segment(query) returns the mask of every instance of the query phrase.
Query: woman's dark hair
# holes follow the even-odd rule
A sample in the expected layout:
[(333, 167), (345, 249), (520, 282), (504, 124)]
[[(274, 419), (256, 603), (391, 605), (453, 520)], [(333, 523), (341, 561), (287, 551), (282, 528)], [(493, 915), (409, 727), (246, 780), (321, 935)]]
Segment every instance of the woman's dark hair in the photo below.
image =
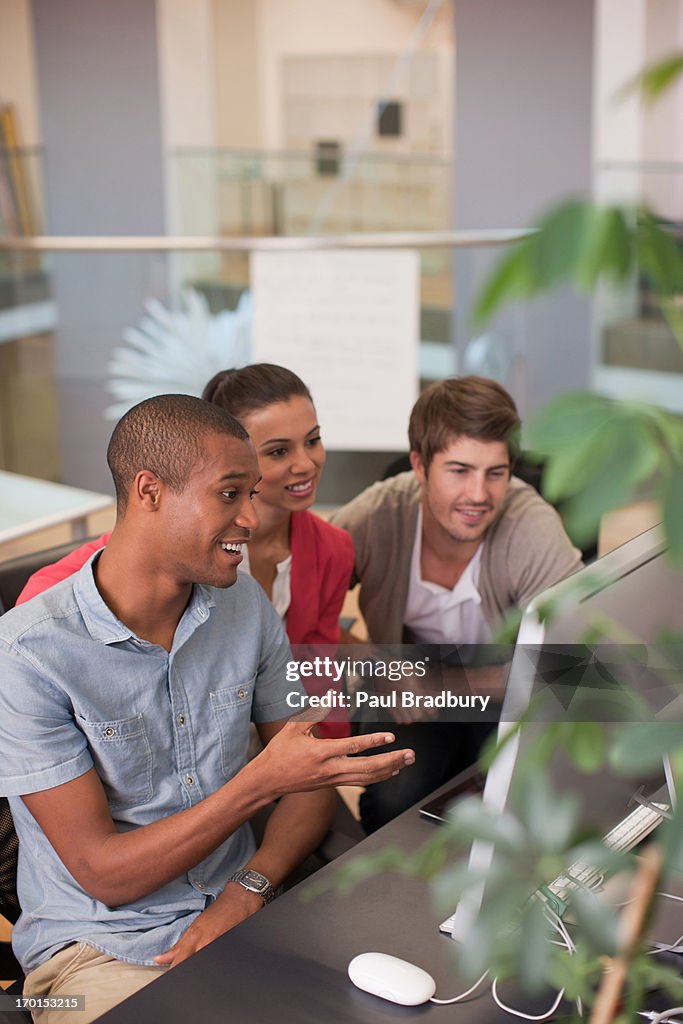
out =
[(279, 402), (285, 402), (296, 396), (302, 396), (313, 402), (309, 390), (302, 380), (290, 370), (278, 365), (266, 363), (259, 363), (240, 368), (220, 371), (206, 385), (202, 394), (203, 399), (222, 408), (238, 419), (254, 411)]

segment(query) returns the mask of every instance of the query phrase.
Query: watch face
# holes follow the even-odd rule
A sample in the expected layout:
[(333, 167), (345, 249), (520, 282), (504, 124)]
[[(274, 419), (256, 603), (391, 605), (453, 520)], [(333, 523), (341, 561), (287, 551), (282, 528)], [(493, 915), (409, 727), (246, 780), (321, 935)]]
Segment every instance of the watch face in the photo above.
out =
[(258, 891), (265, 889), (268, 883), (264, 876), (250, 870), (246, 870), (242, 880), (251, 887), (253, 887)]

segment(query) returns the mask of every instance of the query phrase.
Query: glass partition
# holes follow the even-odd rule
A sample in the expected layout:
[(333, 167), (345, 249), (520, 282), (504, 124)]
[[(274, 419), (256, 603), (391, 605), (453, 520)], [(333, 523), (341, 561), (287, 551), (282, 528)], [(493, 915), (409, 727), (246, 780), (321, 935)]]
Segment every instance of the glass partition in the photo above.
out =
[[(230, 239), (204, 239), (198, 252), (193, 239), (67, 239), (38, 239), (37, 251), (23, 251), (20, 239), (2, 251), (5, 273), (16, 295), (23, 293), (26, 265), (32, 261), (44, 268), (54, 310), (53, 321), (42, 324), (18, 323), (0, 343), (0, 469), (68, 483), (95, 491), (112, 490), (104, 454), (113, 423), (124, 407), (152, 394), (173, 391), (198, 393), (215, 370), (250, 359), (250, 254), (248, 250), (291, 244), (278, 258), (291, 263), (291, 251), (305, 251), (308, 240), (240, 239), (241, 248), (231, 248)], [(423, 383), (458, 371), (457, 347), (453, 343), (455, 251), (477, 272), (481, 260), (503, 250), (503, 241), (490, 240), (483, 236), (438, 243), (427, 234), (403, 236), (400, 245), (388, 234), (373, 240), (372, 250), (414, 249), (419, 255), (419, 378)], [(326, 504), (345, 501), (362, 487), (381, 476), (388, 463), (407, 448), (407, 437), (380, 451), (335, 450), (331, 454), (319, 500)], [(523, 351), (523, 319), (516, 317), (512, 330), (497, 337), (498, 351), (477, 350), (471, 363), (465, 342), (462, 346), (460, 365), (467, 372), (491, 373), (514, 367), (515, 352)], [(310, 240), (310, 247), (362, 250), (364, 244), (346, 237)], [(377, 400), (392, 402), (390, 383)], [(204, 260), (204, 266), (193, 265), (192, 259)]]
[[(450, 162), (430, 157), (387, 157), (377, 154), (339, 155), (315, 153), (183, 148), (172, 151), (168, 164), (171, 220), (171, 232), (180, 236), (251, 237), (325, 236), (352, 233), (403, 231), (437, 231), (452, 222), (450, 207), (452, 168)], [(190, 282), (213, 293), (224, 287), (228, 295), (245, 288), (248, 277), (248, 254), (230, 249), (221, 253), (179, 253), (175, 272), (177, 283)], [(446, 247), (432, 250), (422, 257), (423, 285), (431, 324), (452, 306), (450, 250)], [(429, 330), (446, 339), (448, 332), (433, 326)]]
[(450, 186), (453, 171), (450, 162), (432, 157), (353, 154), (285, 152), (184, 148), (170, 153), (171, 205), (176, 219), (173, 230), (180, 235), (253, 236), (293, 236), (401, 230), (438, 230), (450, 222)]
[[(651, 401), (674, 411), (683, 412), (683, 351), (664, 315), (645, 272), (637, 272), (624, 288), (600, 288), (594, 308), (594, 361), (593, 384), (599, 390), (618, 397), (633, 397)], [(598, 197), (606, 203), (636, 204), (644, 202), (661, 217), (661, 221), (683, 249), (683, 163), (608, 163), (598, 167), (596, 190)]]

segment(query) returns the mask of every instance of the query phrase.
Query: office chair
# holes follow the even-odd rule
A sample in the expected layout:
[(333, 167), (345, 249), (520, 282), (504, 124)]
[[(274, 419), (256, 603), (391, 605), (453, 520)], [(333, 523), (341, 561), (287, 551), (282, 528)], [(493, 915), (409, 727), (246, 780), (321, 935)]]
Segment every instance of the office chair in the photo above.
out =
[(78, 539), (51, 548), (29, 553), (4, 562), (0, 562), (0, 615), (14, 606), (20, 594), (31, 575), (40, 569), (52, 564), (82, 545), (88, 541), (84, 539)]
[[(19, 918), (20, 910), (16, 887), (18, 848), (18, 841), (7, 797), (0, 797), (0, 914), (12, 924)], [(0, 942), (0, 977), (5, 980), (14, 979), (13, 983), (5, 992), (10, 995), (22, 995), (24, 977), (21, 967), (14, 954), (9, 942)], [(9, 1014), (0, 1009), (0, 1024), (19, 1024), (23, 1021), (32, 1022), (31, 1014), (27, 1011), (13, 1011)]]
[[(21, 913), (16, 887), (18, 840), (7, 798), (0, 796), (0, 914), (13, 926)], [(13, 607), (26, 582), (35, 571), (57, 560), (81, 545), (84, 541), (78, 540), (0, 563), (0, 614)], [(12, 985), (4, 991), (11, 995), (22, 995), (24, 977), (21, 967), (14, 954), (9, 942), (0, 942), (0, 977), (4, 980), (14, 979)], [(33, 1021), (29, 1011), (13, 1011), (9, 1014), (0, 1009), (0, 1024), (19, 1024)]]
[[(17, 860), (18, 854), (18, 842), (7, 797), (0, 797), (0, 914), (13, 924), (17, 921), (20, 911), (16, 887)], [(0, 977), (5, 978), (15, 977), (21, 974), (21, 969), (8, 943), (0, 943)]]

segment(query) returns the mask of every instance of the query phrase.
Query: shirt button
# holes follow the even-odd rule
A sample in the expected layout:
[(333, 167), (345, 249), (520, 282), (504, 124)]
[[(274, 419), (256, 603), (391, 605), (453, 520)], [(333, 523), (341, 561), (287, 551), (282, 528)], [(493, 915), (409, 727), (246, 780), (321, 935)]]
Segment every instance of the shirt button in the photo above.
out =
[(202, 881), (197, 881), (196, 884), (197, 888), (201, 889), (205, 889), (206, 883)]
[(247, 696), (246, 692), (242, 687), (238, 692), (238, 699), (243, 700)]
[(115, 735), (115, 729), (111, 727), (109, 727), (105, 729), (105, 735), (110, 737)]
[(187, 776), (186, 774), (185, 781), (186, 781), (188, 785), (193, 785), (195, 780), (193, 776), (188, 774)]
[(185, 723), (185, 716), (181, 713), (182, 714), (178, 714), (177, 719), (178, 724), (182, 727)]

